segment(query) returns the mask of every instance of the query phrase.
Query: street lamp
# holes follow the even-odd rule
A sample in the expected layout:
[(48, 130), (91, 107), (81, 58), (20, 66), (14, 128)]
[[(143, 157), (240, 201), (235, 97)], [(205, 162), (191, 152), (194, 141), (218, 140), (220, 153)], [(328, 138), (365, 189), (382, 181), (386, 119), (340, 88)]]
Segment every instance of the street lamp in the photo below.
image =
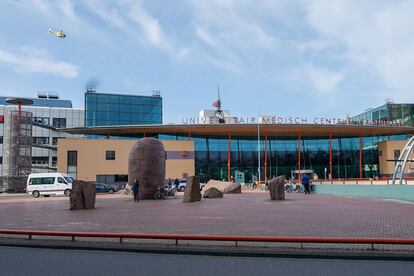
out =
[(258, 185), (260, 185), (261, 175), (261, 170), (260, 161), (261, 157), (260, 150), (260, 111), (258, 112), (259, 116), (257, 122), (257, 134), (258, 144), (257, 148), (258, 156)]

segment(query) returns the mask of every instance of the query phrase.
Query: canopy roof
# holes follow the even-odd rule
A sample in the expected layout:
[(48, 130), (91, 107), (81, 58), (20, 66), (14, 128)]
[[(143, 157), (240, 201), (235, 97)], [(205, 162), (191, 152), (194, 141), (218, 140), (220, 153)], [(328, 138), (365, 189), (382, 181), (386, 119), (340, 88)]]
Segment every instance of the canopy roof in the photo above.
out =
[(115, 126), (103, 126), (85, 127), (61, 129), (59, 130), (72, 134), (80, 134), (103, 135), (118, 136), (162, 134), (181, 134), (195, 136), (227, 136), (229, 135), (234, 136), (257, 137), (259, 127), (260, 135), (284, 137), (303, 136), (321, 137), (338, 136), (356, 137), (361, 136), (392, 135), (405, 134), (414, 135), (414, 127), (392, 126), (341, 125), (290, 124), (196, 124), (170, 124), (166, 125), (137, 125)]

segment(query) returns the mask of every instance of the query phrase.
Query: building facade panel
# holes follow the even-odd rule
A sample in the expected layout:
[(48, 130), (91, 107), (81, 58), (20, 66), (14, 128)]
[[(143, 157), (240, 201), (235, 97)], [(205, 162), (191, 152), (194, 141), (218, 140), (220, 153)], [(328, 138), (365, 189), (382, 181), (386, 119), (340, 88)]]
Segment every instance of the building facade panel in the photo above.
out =
[[(53, 122), (59, 122), (59, 125), (64, 128), (69, 127), (84, 127), (84, 110), (72, 108), (71, 101), (56, 99), (41, 99), (31, 98), (33, 105), (29, 106), (23, 106), (22, 111), (32, 112), (33, 116), (32, 139), (33, 139), (32, 156), (32, 165), (31, 172), (55, 172), (57, 159), (56, 145), (58, 139), (64, 139), (70, 137), (83, 137), (83, 135), (76, 135), (70, 134), (56, 130)], [(17, 106), (8, 104), (4, 100), (8, 97), (0, 97), (0, 118), (8, 112), (12, 110), (17, 110)], [(8, 123), (4, 121), (0, 123), (0, 161), (2, 161), (3, 153), (2, 140), (5, 128)], [(1, 178), (5, 177), (2, 162), (0, 163), (1, 173)], [(0, 190), (2, 190), (2, 185), (0, 181)]]
[(400, 123), (405, 126), (409, 126), (414, 127), (414, 104), (401, 104), (393, 103), (389, 102), (381, 106), (371, 109), (370, 109), (363, 113), (358, 115), (351, 118), (352, 120), (357, 122), (370, 121), (384, 121), (388, 123)]
[(122, 125), (145, 124), (162, 124), (162, 98), (159, 96), (149, 96), (127, 95), (112, 94), (92, 92), (85, 92), (85, 126), (92, 126)]
[[(395, 165), (403, 148), (408, 141), (386, 141), (378, 143), (379, 161), (380, 175), (391, 176), (394, 172)], [(409, 157), (409, 161), (406, 166), (404, 173), (409, 175), (414, 173), (414, 153), (412, 152)]]
[[(105, 180), (110, 182), (114, 181), (118, 178), (124, 179), (128, 172), (128, 158), (130, 149), (136, 140), (91, 139), (66, 139), (58, 141), (58, 171), (71, 173), (74, 178), (81, 180), (90, 181)], [(192, 141), (162, 141), (167, 155), (172, 151), (171, 158), (166, 160), (166, 178), (182, 178), (184, 174), (185, 176), (195, 175), (195, 163), (194, 159), (188, 159), (188, 155), (194, 155), (194, 145)], [(76, 152), (77, 160), (68, 160), (69, 152)], [(113, 151), (110, 155), (115, 157), (107, 160), (107, 151)], [(177, 156), (177, 152), (183, 153)]]

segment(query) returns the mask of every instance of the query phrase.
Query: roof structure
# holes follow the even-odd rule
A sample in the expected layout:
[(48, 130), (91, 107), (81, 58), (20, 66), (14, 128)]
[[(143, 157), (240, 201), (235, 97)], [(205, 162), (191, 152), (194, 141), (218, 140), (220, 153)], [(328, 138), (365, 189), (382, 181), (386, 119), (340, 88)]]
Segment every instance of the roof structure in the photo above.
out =
[(63, 131), (72, 134), (84, 134), (99, 135), (122, 136), (141, 134), (181, 134), (195, 136), (225, 136), (229, 135), (234, 136), (257, 137), (259, 126), (259, 132), (263, 135), (282, 137), (294, 137), (299, 135), (310, 137), (326, 137), (330, 135), (334, 136), (349, 137), (384, 135), (392, 135), (405, 134), (414, 135), (414, 128), (401, 126), (376, 126), (354, 125), (338, 125), (292, 124), (197, 124), (171, 124), (167, 125), (137, 125), (85, 127), (61, 129)]
[[(72, 102), (69, 100), (53, 99), (33, 98), (25, 98), (32, 101), (32, 106), (42, 107), (46, 107), (67, 108), (72, 108)], [(13, 97), (1, 96), (0, 99), (0, 105), (14, 105), (12, 104), (7, 102), (6, 99), (10, 98), (14, 98)]]

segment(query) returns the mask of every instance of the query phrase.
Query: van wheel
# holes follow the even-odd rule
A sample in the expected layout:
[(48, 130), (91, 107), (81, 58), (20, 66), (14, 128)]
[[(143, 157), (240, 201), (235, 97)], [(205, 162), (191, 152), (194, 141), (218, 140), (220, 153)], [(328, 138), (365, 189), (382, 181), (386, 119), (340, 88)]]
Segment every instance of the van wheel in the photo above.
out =
[(33, 197), (38, 198), (40, 195), (39, 191), (33, 191), (32, 193)]
[(70, 196), (71, 192), (71, 190), (70, 189), (66, 189), (64, 192), (65, 197), (66, 196)]
[(181, 186), (180, 189), (181, 192), (184, 192), (185, 191), (185, 187), (183, 186)]

